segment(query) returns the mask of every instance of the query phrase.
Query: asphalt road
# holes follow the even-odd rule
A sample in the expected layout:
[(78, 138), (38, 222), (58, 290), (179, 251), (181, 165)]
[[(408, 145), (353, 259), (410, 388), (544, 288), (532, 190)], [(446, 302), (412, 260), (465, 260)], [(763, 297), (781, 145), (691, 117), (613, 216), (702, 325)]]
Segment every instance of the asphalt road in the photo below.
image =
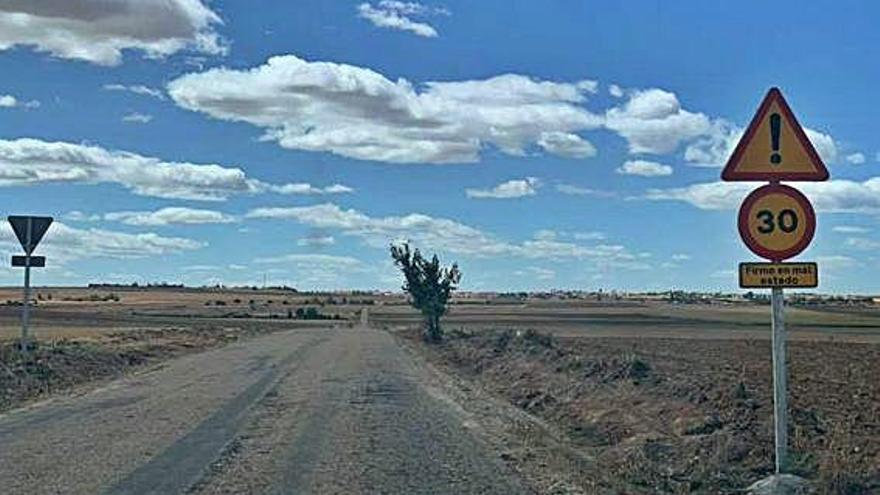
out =
[(7, 494), (172, 494), (177, 493), (360, 494), (509, 494), (528, 493), (494, 451), (481, 441), (462, 409), (388, 333), (366, 328), (330, 330), (300, 330), (277, 333), (167, 362), (159, 369), (119, 380), (85, 395), (64, 397), (0, 416), (0, 492)]

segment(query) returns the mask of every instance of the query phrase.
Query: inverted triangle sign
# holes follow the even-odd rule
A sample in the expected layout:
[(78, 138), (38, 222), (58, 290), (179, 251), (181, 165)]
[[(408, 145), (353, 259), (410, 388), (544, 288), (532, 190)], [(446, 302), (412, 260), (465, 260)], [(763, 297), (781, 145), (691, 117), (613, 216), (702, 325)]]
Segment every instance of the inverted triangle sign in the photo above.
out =
[(53, 217), (21, 216), (9, 216), (8, 220), (12, 227), (26, 254), (31, 254), (41, 240), (53, 221)]
[(722, 180), (727, 181), (823, 181), (828, 179), (829, 175), (827, 168), (794, 115), (779, 89), (774, 87), (769, 90), (722, 172)]

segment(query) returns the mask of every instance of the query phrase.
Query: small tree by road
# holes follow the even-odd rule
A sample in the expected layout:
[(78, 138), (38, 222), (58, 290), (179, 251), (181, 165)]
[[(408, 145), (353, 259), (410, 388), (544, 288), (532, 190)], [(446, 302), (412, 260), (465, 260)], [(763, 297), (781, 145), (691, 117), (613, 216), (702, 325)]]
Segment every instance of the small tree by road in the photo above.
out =
[(456, 263), (449, 267), (442, 267), (436, 254), (429, 260), (423, 257), (418, 249), (412, 250), (407, 242), (397, 245), (391, 244), (391, 254), (396, 266), (400, 268), (406, 279), (402, 289), (409, 294), (411, 305), (422, 313), (424, 321), (424, 337), (427, 342), (439, 342), (442, 338), (443, 333), (440, 325), (440, 319), (446, 312), (449, 299), (461, 280), (461, 273)]

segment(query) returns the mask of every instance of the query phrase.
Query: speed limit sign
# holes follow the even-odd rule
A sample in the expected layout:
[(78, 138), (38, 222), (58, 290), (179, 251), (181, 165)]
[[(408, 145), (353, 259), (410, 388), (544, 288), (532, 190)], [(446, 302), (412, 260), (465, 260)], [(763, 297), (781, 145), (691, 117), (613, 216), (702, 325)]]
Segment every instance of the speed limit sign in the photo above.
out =
[(739, 210), (738, 224), (741, 237), (748, 248), (761, 257), (778, 262), (795, 256), (803, 251), (811, 242), (815, 232), (816, 222), (814, 210), (807, 198), (797, 190), (789, 186), (775, 183), (756, 188), (745, 200)]

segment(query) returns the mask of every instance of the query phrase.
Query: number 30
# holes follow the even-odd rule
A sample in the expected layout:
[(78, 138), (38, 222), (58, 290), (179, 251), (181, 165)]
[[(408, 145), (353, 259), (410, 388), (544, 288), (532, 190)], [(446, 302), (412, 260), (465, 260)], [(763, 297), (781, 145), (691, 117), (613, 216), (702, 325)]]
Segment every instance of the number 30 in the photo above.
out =
[(782, 232), (787, 233), (792, 233), (798, 228), (798, 218), (796, 212), (790, 209), (783, 209), (775, 218), (772, 211), (768, 210), (762, 210), (756, 213), (756, 218), (763, 223), (756, 228), (758, 232), (764, 234), (769, 234), (773, 232), (777, 225)]

